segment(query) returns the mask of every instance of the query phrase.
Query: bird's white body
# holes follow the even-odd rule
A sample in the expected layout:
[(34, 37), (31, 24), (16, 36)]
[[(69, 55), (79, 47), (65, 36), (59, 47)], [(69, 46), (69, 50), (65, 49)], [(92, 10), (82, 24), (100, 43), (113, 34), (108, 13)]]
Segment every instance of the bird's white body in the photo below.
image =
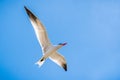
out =
[(57, 50), (63, 46), (67, 44), (66, 43), (62, 43), (58, 45), (54, 46), (55, 45), (52, 45), (47, 36), (46, 29), (45, 28), (40, 21), (30, 10), (25, 7), (25, 9), (29, 17), (34, 29), (35, 33), (40, 44), (42, 49), (43, 54), (42, 58), (38, 60), (39, 61), (35, 63), (38, 64), (40, 67), (42, 65), (47, 58), (49, 58), (54, 62), (60, 66), (64, 68), (65, 71), (67, 71), (67, 66), (66, 61), (63, 56), (58, 53)]
[(43, 56), (45, 59), (49, 57), (51, 56), (49, 55), (54, 55), (57, 50), (63, 46), (51, 46), (53, 45), (49, 46), (49, 48), (45, 51), (47, 52), (44, 52)]

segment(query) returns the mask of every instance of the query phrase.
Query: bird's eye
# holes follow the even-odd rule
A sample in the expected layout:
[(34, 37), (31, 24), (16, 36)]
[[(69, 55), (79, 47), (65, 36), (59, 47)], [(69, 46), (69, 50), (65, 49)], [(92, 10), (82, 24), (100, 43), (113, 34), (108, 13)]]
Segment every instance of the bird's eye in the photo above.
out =
[(62, 45), (62, 43), (57, 44), (60, 45)]

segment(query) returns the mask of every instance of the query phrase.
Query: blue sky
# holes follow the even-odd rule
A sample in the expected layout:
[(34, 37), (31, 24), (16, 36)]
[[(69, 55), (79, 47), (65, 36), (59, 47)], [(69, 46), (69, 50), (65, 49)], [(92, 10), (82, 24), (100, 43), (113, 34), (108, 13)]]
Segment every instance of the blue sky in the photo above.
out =
[[(79, 80), (120, 80), (120, 1), (114, 0), (0, 0), (0, 57), (0, 80), (72, 80), (70, 79)], [(36, 37), (32, 26), (24, 9), (24, 4), (28, 8), (40, 19), (47, 29), (48, 35), (50, 39), (53, 44), (57, 44), (61, 42), (66, 42), (69, 44), (59, 50), (60, 53), (65, 56), (68, 64), (68, 71), (66, 72), (61, 68), (51, 61), (47, 60), (41, 68), (38, 68), (34, 63), (42, 56), (41, 47), (40, 47)]]

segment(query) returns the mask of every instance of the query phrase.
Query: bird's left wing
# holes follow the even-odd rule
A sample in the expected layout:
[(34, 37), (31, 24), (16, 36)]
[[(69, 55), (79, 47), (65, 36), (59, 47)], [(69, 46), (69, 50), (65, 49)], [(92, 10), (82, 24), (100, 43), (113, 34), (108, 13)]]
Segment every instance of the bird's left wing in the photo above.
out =
[(34, 29), (38, 40), (41, 46), (43, 51), (46, 52), (44, 51), (48, 48), (47, 47), (51, 45), (51, 44), (48, 38), (45, 27), (43, 25), (40, 21), (30, 10), (25, 7), (24, 7), (29, 17)]

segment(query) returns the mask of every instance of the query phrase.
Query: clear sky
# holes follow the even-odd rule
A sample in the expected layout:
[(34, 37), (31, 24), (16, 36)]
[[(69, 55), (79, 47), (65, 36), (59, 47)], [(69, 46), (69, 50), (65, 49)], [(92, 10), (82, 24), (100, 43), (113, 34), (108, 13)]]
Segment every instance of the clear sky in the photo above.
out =
[[(120, 0), (0, 0), (0, 80), (120, 80)], [(42, 67), (40, 68), (35, 64), (42, 55), (41, 47), (40, 47), (36, 37), (32, 26), (26, 13), (24, 9), (24, 5), (29, 9), (40, 19), (47, 29), (48, 35), (50, 39), (53, 44), (57, 44), (61, 42), (65, 42), (69, 43), (58, 51), (66, 58), (68, 65), (68, 71), (66, 72), (52, 61), (48, 60), (44, 63)]]

